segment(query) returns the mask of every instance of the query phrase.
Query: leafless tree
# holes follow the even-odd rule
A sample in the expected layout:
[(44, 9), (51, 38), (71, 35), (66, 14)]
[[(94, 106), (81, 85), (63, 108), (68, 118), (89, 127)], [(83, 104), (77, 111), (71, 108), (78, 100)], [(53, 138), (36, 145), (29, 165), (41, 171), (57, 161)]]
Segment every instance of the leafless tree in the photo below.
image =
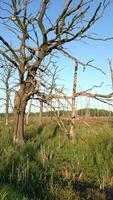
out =
[(43, 121), (42, 122), (43, 112), (43, 101), (40, 100), (40, 108), (39, 117), (40, 125), (41, 125)]
[(11, 85), (10, 83), (13, 73), (14, 70), (11, 64), (10, 66), (10, 63), (7, 63), (6, 60), (3, 60), (3, 62), (2, 60), (0, 64), (1, 68), (0, 75), (0, 79), (1, 87), (0, 88), (3, 96), (4, 93), (5, 97), (1, 100), (4, 100), (5, 102), (5, 123), (6, 127), (8, 125), (9, 117), (9, 109), (10, 105), (12, 108), (11, 97)]
[(112, 60), (110, 59), (108, 59), (109, 66), (110, 68), (111, 75), (112, 87), (112, 91), (113, 89), (113, 73)]
[[(40, 10), (34, 13), (32, 5), (33, 1), (27, 0), (11, 0), (7, 2), (1, 0), (1, 14), (0, 19), (2, 23), (0, 24), (4, 25), (7, 31), (5, 32), (11, 31), (11, 33), (15, 34), (17, 38), (17, 45), (11, 43), (10, 38), (5, 40), (6, 36), (0, 34), (0, 43), (1, 47), (0, 52), (1, 56), (8, 60), (12, 64), (17, 68), (19, 76), (19, 90), (15, 93), (14, 108), (14, 129), (13, 142), (20, 145), (24, 144), (24, 120), (25, 110), (27, 102), (34, 93), (37, 85), (38, 80), (36, 79), (36, 75), (37, 71), (41, 70), (40, 66), (47, 56), (49, 57), (51, 53), (56, 50), (63, 53), (63, 45), (73, 41), (80, 41), (86, 39), (102, 40), (101, 38), (96, 38), (91, 35), (87, 32), (103, 15), (103, 14), (110, 2), (109, 0), (105, 0), (99, 1), (97, 7), (92, 11), (92, 5), (94, 5), (95, 0), (80, 0), (77, 2), (73, 0), (67, 0), (64, 7), (59, 15), (55, 21), (48, 16), (49, 11), (49, 7), (51, 0), (41, 0), (41, 5)], [(113, 39), (113, 38), (105, 38), (104, 40)], [(29, 5), (32, 9), (27, 9)], [(90, 17), (89, 13), (92, 13)]]
[(73, 82), (73, 86), (72, 101), (72, 108), (71, 123), (70, 132), (70, 136), (72, 139), (76, 139), (75, 127), (75, 123), (76, 113), (77, 109), (74, 107), (76, 106), (75, 101), (75, 94), (77, 93), (76, 89), (77, 83), (77, 76), (78, 68), (78, 64), (76, 61), (75, 63), (74, 75)]

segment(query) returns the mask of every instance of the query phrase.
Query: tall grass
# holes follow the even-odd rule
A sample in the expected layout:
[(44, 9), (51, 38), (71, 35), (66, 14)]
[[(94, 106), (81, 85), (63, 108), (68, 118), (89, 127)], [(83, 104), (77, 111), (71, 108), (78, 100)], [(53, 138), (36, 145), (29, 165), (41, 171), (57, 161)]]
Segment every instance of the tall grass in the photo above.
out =
[(20, 148), (12, 145), (12, 129), (10, 125), (6, 130), (1, 126), (0, 133), (0, 199), (11, 200), (25, 200), (29, 199), (33, 200), (60, 200), (97, 199), (95, 200), (104, 199), (113, 199), (113, 136), (113, 127), (107, 127), (100, 125), (89, 128), (84, 124), (78, 124), (77, 127), (78, 138), (78, 142), (75, 144), (64, 135), (63, 131), (61, 131), (55, 121), (50, 124), (44, 124), (41, 126), (37, 126), (36, 124), (30, 125), (26, 127), (25, 136), (25, 140), (26, 142), (24, 146)]

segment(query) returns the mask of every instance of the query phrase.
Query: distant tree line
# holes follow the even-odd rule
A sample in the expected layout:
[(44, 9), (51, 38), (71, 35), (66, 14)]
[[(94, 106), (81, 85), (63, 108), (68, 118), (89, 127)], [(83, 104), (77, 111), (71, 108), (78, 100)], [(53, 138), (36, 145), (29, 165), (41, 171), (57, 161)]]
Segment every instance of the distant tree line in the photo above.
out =
[[(111, 116), (109, 115), (113, 116), (113, 112), (111, 111), (106, 110), (102, 109), (98, 109), (96, 108), (94, 109), (90, 108), (89, 110), (88, 108), (89, 116)], [(78, 111), (78, 115), (83, 116), (85, 116), (87, 111), (87, 109), (79, 109)]]
[[(85, 109), (80, 109), (77, 111), (77, 115), (82, 116), (86, 116), (88, 111), (88, 116), (92, 116), (90, 117), (97, 116), (101, 116), (99, 117), (104, 116), (113, 116), (113, 112), (111, 111), (106, 110), (102, 109), (100, 109), (94, 108), (96, 109), (90, 108), (91, 109), (83, 108)], [(43, 112), (43, 117), (52, 117), (56, 116), (56, 115), (58, 111), (54, 112), (55, 111), (46, 111), (48, 112)], [(70, 118), (71, 112), (72, 111), (66, 111), (60, 110), (59, 113), (60, 117), (67, 117), (69, 116)], [(30, 116), (34, 117), (38, 117), (39, 115), (39, 111), (38, 113), (34, 112), (32, 112), (31, 111)], [(0, 113), (0, 118), (4, 118), (5, 117), (5, 113)], [(9, 117), (13, 117), (13, 113), (9, 113)]]

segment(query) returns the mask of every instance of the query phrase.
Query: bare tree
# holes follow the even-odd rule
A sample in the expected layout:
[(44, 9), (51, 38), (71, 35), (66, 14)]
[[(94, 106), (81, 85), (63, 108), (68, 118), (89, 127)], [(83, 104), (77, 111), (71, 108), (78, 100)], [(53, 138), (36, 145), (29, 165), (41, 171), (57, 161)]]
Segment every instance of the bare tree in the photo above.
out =
[(111, 74), (112, 87), (112, 91), (113, 89), (113, 73), (112, 60), (108, 59), (109, 66)]
[(73, 82), (73, 86), (72, 101), (72, 107), (71, 122), (70, 132), (70, 136), (72, 139), (76, 139), (77, 138), (76, 134), (75, 130), (76, 132), (75, 127), (75, 123), (76, 113), (77, 109), (74, 107), (76, 106), (75, 103), (75, 94), (77, 93), (76, 89), (77, 83), (77, 76), (78, 68), (78, 64), (79, 63), (75, 62), (74, 77)]
[(38, 101), (40, 102), (40, 107), (39, 116), (39, 120), (40, 126), (42, 124), (43, 120), (42, 121), (43, 113), (43, 101), (42, 100)]
[(9, 117), (9, 109), (10, 105), (12, 108), (11, 99), (11, 87), (10, 83), (12, 75), (13, 75), (13, 70), (14, 72), (12, 65), (10, 65), (10, 64), (5, 61), (7, 60), (3, 60), (0, 65), (1, 65), (1, 71), (0, 76), (1, 88), (0, 88), (2, 91), (2, 95), (4, 92), (5, 96), (3, 100), (5, 101), (5, 123), (6, 127), (8, 125)]
[[(48, 17), (47, 11), (49, 12), (48, 6), (51, 0), (41, 0), (41, 5), (40, 10), (35, 13), (30, 12), (31, 8), (33, 11), (32, 1), (28, 0), (10, 0), (9, 2), (1, 1), (1, 14), (0, 19), (5, 27), (7, 31), (11, 31), (11, 33), (15, 34), (17, 38), (17, 46), (15, 49), (15, 45), (11, 43), (10, 39), (5, 39), (4, 35), (0, 35), (1, 47), (0, 54), (17, 68), (19, 76), (19, 90), (15, 93), (14, 108), (14, 118), (15, 122), (14, 125), (14, 129), (13, 142), (20, 145), (24, 144), (24, 120), (25, 110), (27, 102), (34, 93), (38, 80), (36, 80), (36, 74), (39, 69), (40, 71), (40, 66), (44, 59), (48, 56), (55, 50), (63, 52), (63, 45), (70, 42), (75, 41), (87, 39), (92, 39), (97, 40), (93, 36), (88, 34), (87, 31), (102, 17), (105, 10), (111, 1), (104, 0), (100, 1), (97, 6), (92, 12), (92, 5), (94, 4), (94, 0), (79, 0), (78, 3), (73, 0), (68, 0), (65, 5), (55, 22)], [(90, 9), (92, 14), (90, 18), (89, 15)], [(113, 38), (105, 38), (104, 40), (113, 39)], [(28, 10), (28, 5), (32, 7)], [(38, 33), (40, 29), (40, 35)], [(101, 40), (103, 39), (99, 38), (97, 39)], [(12, 55), (12, 57), (9, 56)]]

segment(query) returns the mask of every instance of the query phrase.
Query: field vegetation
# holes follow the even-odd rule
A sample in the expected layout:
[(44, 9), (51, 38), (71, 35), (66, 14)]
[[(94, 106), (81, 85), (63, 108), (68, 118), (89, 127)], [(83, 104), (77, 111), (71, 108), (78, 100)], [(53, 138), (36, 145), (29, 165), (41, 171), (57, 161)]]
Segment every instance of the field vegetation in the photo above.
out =
[[(1, 107), (0, 114), (0, 200), (113, 200), (113, 112), (111, 111), (113, 104), (113, 74), (112, 57), (110, 47), (113, 40), (113, 31), (110, 22), (112, 18), (110, 10), (112, 10), (112, 0), (77, 0), (56, 1), (54, 0), (0, 0), (0, 85), (0, 103)], [(98, 110), (102, 102), (110, 111)], [(92, 107), (98, 101), (97, 109), (88, 109)], [(99, 47), (99, 41), (107, 43)], [(78, 107), (85, 108), (78, 111)], [(105, 26), (106, 30), (102, 31)], [(92, 99), (93, 103), (89, 104)], [(39, 113), (31, 113), (34, 111)], [(108, 67), (106, 65), (106, 59)]]
[[(0, 194), (0, 199), (3, 200), (66, 200), (92, 199), (99, 200), (113, 199), (113, 122), (112, 117), (105, 123), (102, 118), (90, 118), (89, 123), (87, 118), (84, 122), (85, 123), (77, 122), (77, 143), (72, 142), (59, 127), (55, 120), (51, 121), (49, 117), (44, 117), (42, 126), (38, 124), (38, 117), (32, 115), (29, 120), (29, 124), (25, 128), (25, 143), (22, 147), (16, 146), (12, 144), (12, 126), (13, 120), (11, 120), (7, 128), (3, 126), (4, 122), (4, 117), (0, 118)], [(66, 127), (69, 123), (68, 120), (64, 122)]]

